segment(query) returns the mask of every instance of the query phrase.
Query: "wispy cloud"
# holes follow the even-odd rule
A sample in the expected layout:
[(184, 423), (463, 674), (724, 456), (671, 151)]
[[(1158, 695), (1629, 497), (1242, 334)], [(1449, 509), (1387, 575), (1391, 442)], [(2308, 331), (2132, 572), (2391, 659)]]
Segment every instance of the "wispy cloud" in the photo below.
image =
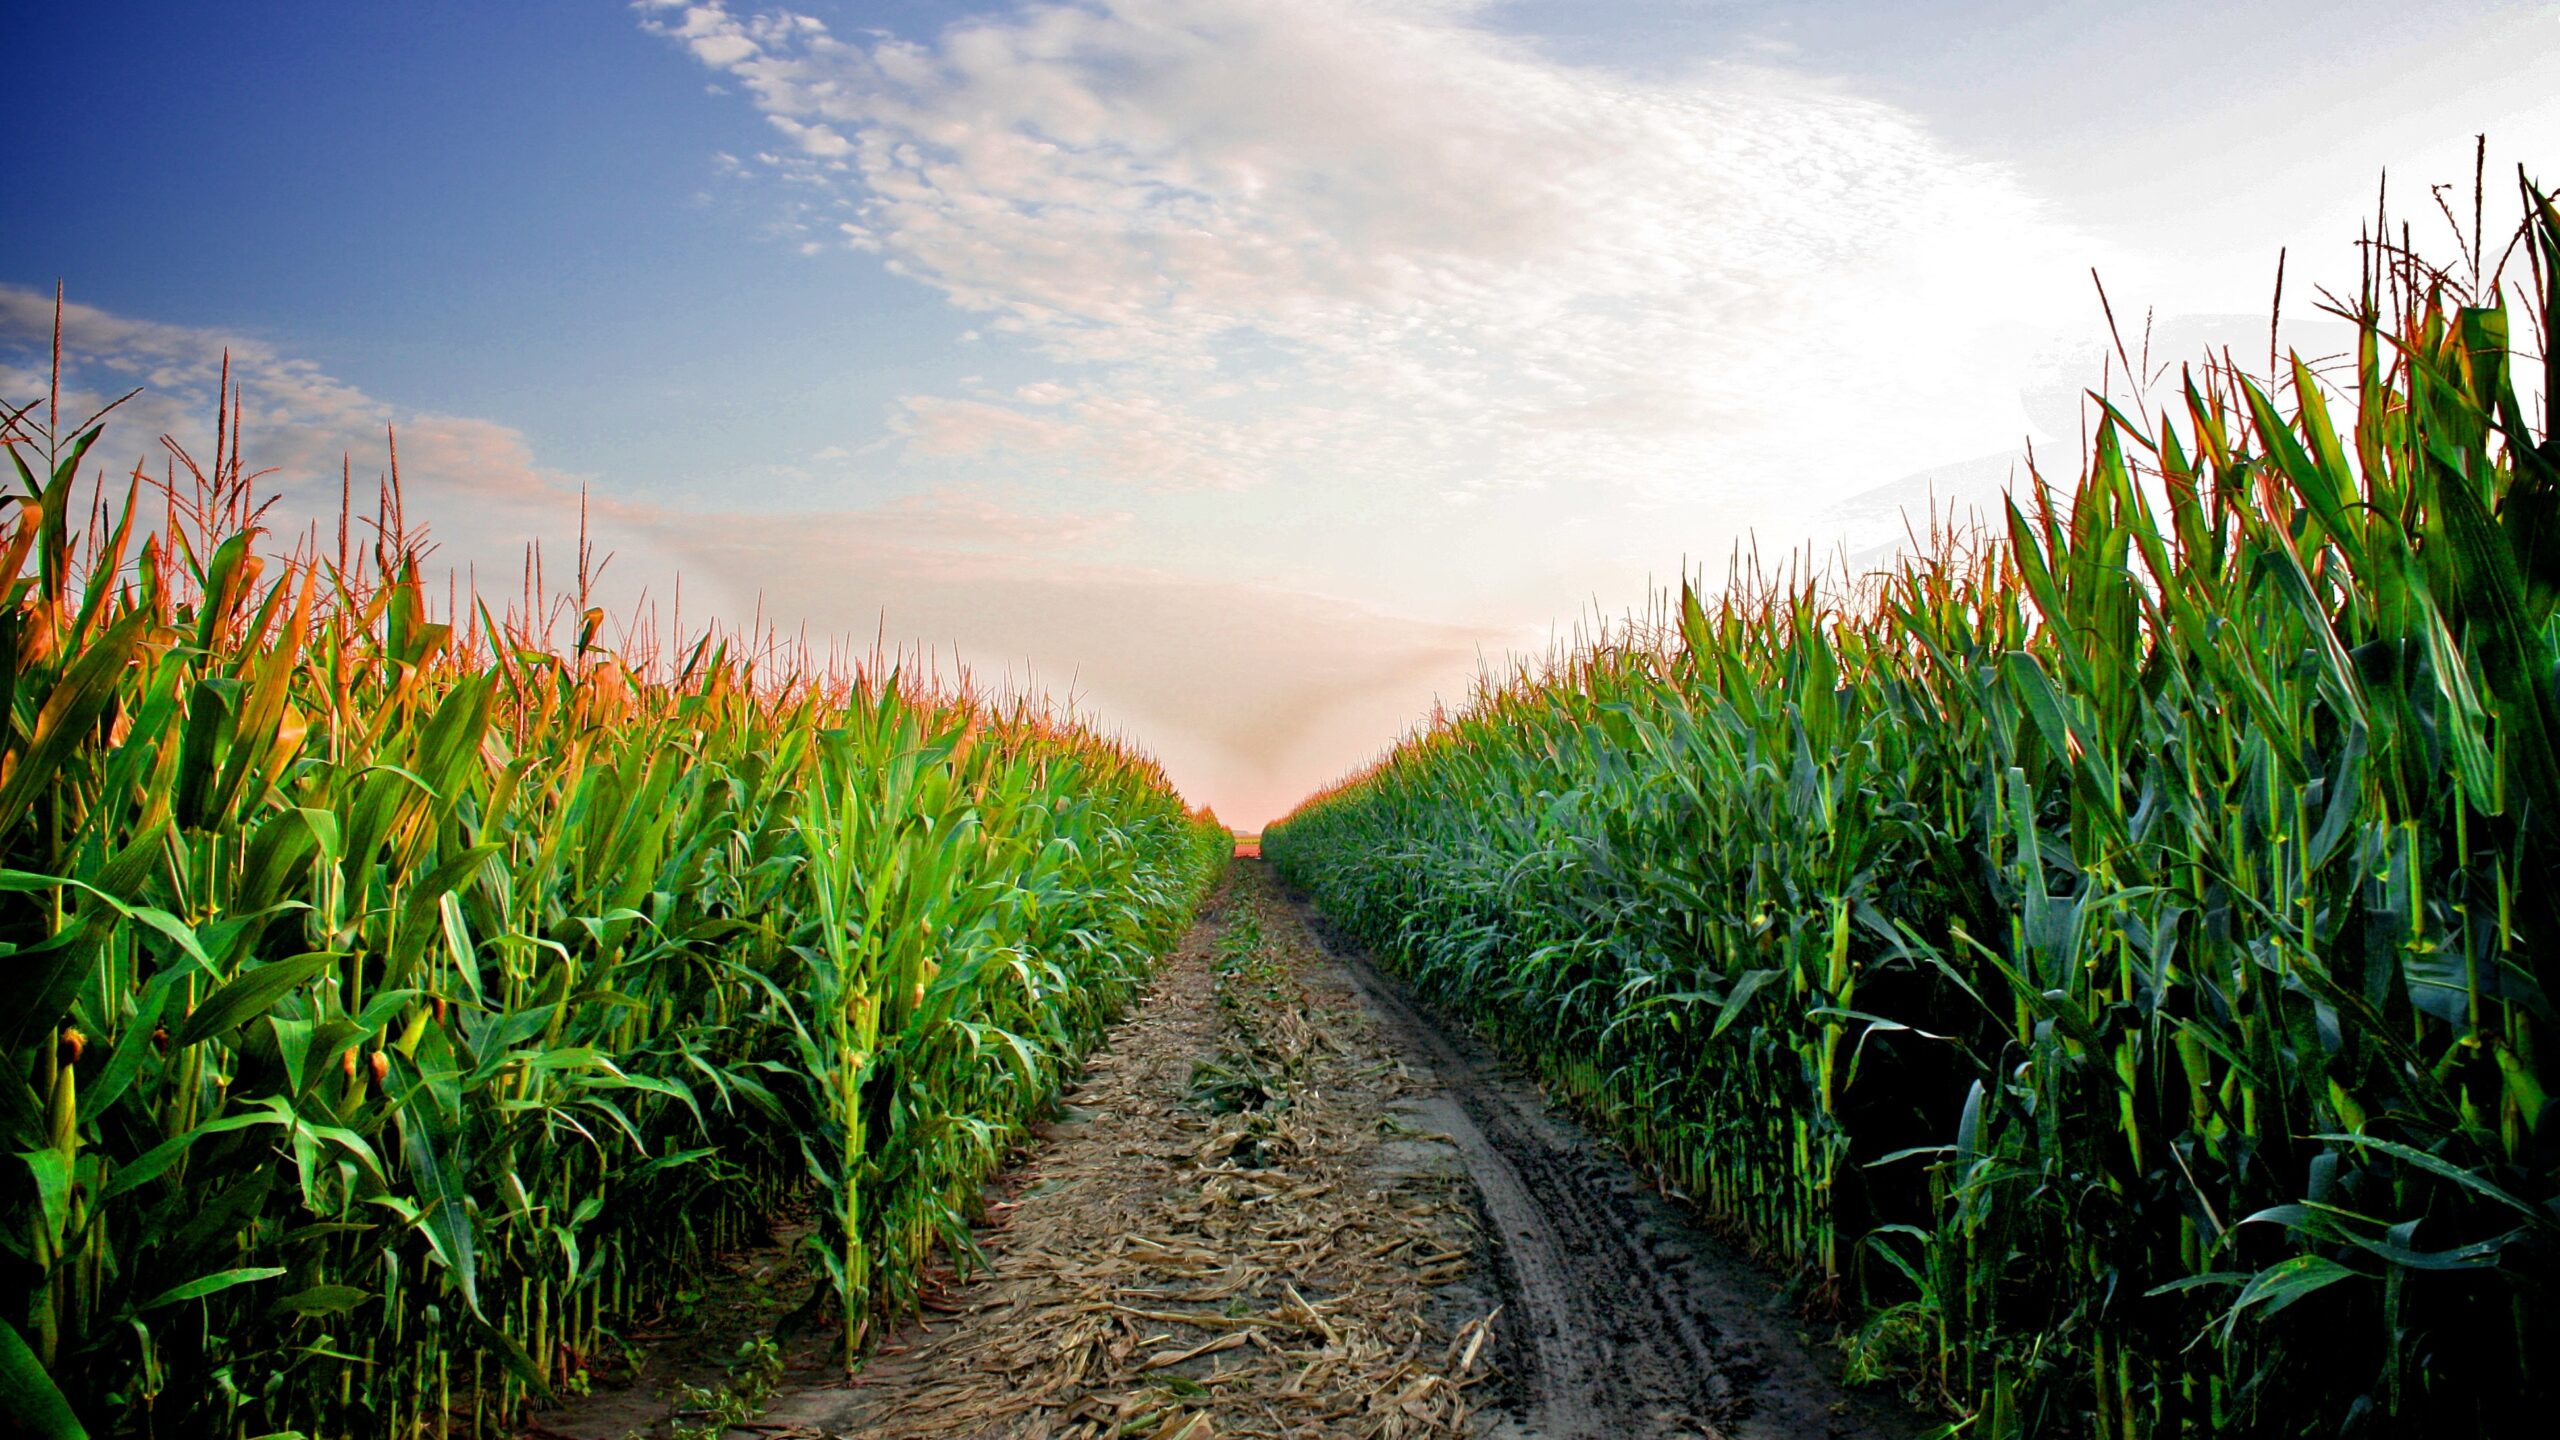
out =
[[(477, 570), (492, 598), (512, 595), (527, 538), (549, 540), (555, 588), (584, 503), (594, 541), (615, 556), (601, 601), (628, 610), (644, 591), (666, 605), (681, 577), (688, 630), (709, 619), (736, 626), (758, 616), (782, 631), (922, 648), (989, 681), (1009, 679), (1080, 701), (1088, 718), (1157, 750), (1189, 793), (1252, 823), (1285, 809), (1312, 780), (1363, 756), (1411, 719), (1415, 697), (1462, 680), (1474, 655), (1511, 638), (1484, 630), (1422, 623), (1281, 587), (1190, 576), (1102, 558), (1135, 517), (1124, 508), (1059, 508), (960, 483), (875, 504), (817, 511), (739, 513), (634, 502), (543, 464), (524, 433), (484, 419), (421, 411), (388, 402), (254, 336), (153, 322), (74, 303), (63, 312), (66, 423), (139, 384), (145, 392), (115, 412), (92, 479), (112, 488), (137, 460), (155, 477), (164, 467), (163, 433), (209, 458), (214, 400), (225, 359), (242, 408), (246, 460), (280, 504), (270, 517), (287, 547), (310, 525), (335, 527), (342, 458), (356, 457), (359, 508), (368, 506), (390, 429), (397, 429), (409, 516), (438, 544), (430, 565)], [(46, 395), (53, 297), (0, 284), (0, 400), (13, 408)]]
[(1486, 27), (1492, 7), (1458, 0), (1101, 0), (1025, 5), (925, 36), (840, 36), (809, 16), (715, 4), (648, 4), (642, 19), (741, 90), (774, 125), (778, 144), (751, 165), (783, 183), (806, 235), (870, 251), (1061, 370), (1081, 397), (1063, 414), (1036, 397), (913, 396), (899, 418), (917, 449), (1060, 456), (1091, 478), (1236, 487), (1347, 471), (1413, 496), (1455, 497), (1558, 483), (1653, 499), (1716, 486), (1727, 500), (1815, 482), (1850, 491), (1914, 463), (2014, 440), (2023, 423), (2002, 381), (2058, 308), (2080, 304), (2089, 254), (2004, 173), (1953, 154), (1907, 115), (1811, 77), (1761, 65), (1708, 65), (1675, 84), (1561, 64)]
[[(160, 437), (170, 437), (209, 465), (219, 383), (229, 375), (251, 466), (263, 472), (261, 489), (279, 498), (278, 524), (296, 526), (338, 510), (343, 464), (353, 464), (361, 501), (368, 507), (396, 432), (404, 469), (433, 477), (441, 511), (459, 530), (507, 511), (510, 522), (544, 510), (574, 526), (583, 477), (540, 466), (521, 431), (482, 419), (394, 405), (254, 335), (178, 325), (124, 315), (74, 301), (61, 308), (65, 426), (132, 389), (141, 391), (115, 411), (99, 458), (128, 472), (137, 464), (157, 478), (170, 462)], [(47, 392), (55, 311), (53, 295), (0, 283), (0, 395), (17, 406)]]
[[(539, 461), (525, 433), (486, 419), (411, 409), (385, 401), (254, 336), (138, 319), (75, 302), (62, 307), (64, 426), (134, 389), (141, 391), (113, 411), (99, 476), (140, 468), (156, 481), (173, 463), (164, 436), (209, 465), (217, 392), (226, 373), (239, 406), (245, 460), (258, 474), (258, 493), (275, 498), (271, 527), (289, 536), (312, 524), (335, 525), (347, 468), (355, 471), (355, 508), (368, 515), (396, 444), (410, 518), (433, 541), (435, 562), (507, 577), (527, 540), (558, 542), (574, 538), (583, 508), (603, 547), (623, 552), (624, 585), (668, 585), (687, 559), (703, 552), (694, 538), (726, 515), (636, 502)], [(952, 485), (866, 506), (774, 516), (766, 540), (780, 546), (796, 534), (828, 564), (844, 553), (850, 535), (864, 552), (958, 565), (978, 558), (1073, 554), (1129, 524), (1129, 512), (1032, 510), (964, 485)], [(0, 283), (0, 398), (13, 408), (48, 394), (54, 297)], [(752, 610), (759, 583), (744, 575), (740, 596)], [(819, 458), (850, 459), (840, 446)]]

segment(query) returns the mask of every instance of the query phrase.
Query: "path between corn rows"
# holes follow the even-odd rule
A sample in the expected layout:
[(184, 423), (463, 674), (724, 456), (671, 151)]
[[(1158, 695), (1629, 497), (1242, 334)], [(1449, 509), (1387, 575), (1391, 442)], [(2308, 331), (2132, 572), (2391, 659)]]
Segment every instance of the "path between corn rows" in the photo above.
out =
[[(1032, 1440), (1479, 1436), (1499, 1440), (1669, 1436), (1897, 1440), (1920, 1428), (1863, 1397), (1845, 1397), (1767, 1275), (1700, 1233), (1605, 1144), (1546, 1107), (1537, 1089), (1462, 1033), (1427, 1021), (1253, 858), (1240, 861), (1135, 1011), (1116, 1026), (1028, 1154), (995, 1183), (980, 1240), (993, 1268), (968, 1280), (933, 1276), (925, 1312), (848, 1379), (807, 1339), (769, 1408), (731, 1440), (963, 1437)], [(675, 1379), (700, 1379), (722, 1346), (770, 1321), (804, 1283), (784, 1245), (741, 1257), (680, 1336), (641, 1364), (638, 1382), (545, 1417), (527, 1433), (548, 1440), (606, 1440), (668, 1432)], [(1250, 908), (1278, 965), (1221, 1007), (1213, 961), (1221, 938)]]

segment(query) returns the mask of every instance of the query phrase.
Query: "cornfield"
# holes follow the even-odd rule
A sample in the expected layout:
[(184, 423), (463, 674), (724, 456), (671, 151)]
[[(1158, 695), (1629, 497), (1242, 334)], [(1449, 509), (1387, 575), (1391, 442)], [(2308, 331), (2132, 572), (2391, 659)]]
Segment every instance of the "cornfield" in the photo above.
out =
[(1995, 536), (1959, 536), (1849, 589), (1797, 570), (1746, 574), (1713, 602), (1688, 588), (1626, 634), (1501, 681), (1267, 832), (1267, 854), (1422, 992), (1524, 1054), (1711, 1216), (1802, 1277), (1801, 1303), (1842, 1322), (1851, 1375), (1896, 1380), (1972, 1437), (2516, 1433), (2554, 1409), (2560, 1251), (2560, 1122), (2551, 1110), (2560, 865), (2560, 212), (2531, 188), (2513, 264), (2532, 273), (2542, 372), (2513, 374), (2514, 317), (2474, 238), (2464, 266), (2432, 267), (2381, 224), (2357, 296), (2334, 307), (2359, 335), (2351, 367), (2327, 378), (2296, 357), (2278, 382), (2222, 360), (2188, 372), (2169, 406), (2102, 405), (2067, 505), (2038, 486)]
[(20, 490), (0, 526), (0, 1054), (0, 1169), (0, 1419), (40, 1436), (506, 1434), (527, 1401), (578, 1384), (610, 1335), (786, 1209), (816, 1212), (809, 1243), (851, 1354), (874, 1322), (911, 1306), (929, 1248), (963, 1251), (979, 1183), (1179, 929), (1229, 849), (1225, 831), (1185, 809), (1152, 761), (1031, 707), (920, 687), (872, 667), (796, 665), (748, 637), (707, 637), (664, 659), (612, 654), (584, 591), (566, 600), (575, 643), (547, 643), (557, 602), (532, 589), (503, 615), (461, 596), (433, 619), (415, 542), (389, 501), (370, 544), (265, 557), (231, 404), (206, 467), (173, 444), (165, 476), (81, 488), (104, 421), (61, 425), (56, 401), (6, 415)]

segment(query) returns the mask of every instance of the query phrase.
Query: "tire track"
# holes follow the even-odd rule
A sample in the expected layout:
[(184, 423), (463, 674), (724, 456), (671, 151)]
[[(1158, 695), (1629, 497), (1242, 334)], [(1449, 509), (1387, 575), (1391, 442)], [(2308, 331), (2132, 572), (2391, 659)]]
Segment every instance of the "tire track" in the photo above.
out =
[(1697, 1228), (1694, 1220), (1645, 1184), (1611, 1144), (1549, 1108), (1538, 1089), (1509, 1072), (1474, 1036), (1436, 1024), (1294, 893), (1296, 910), (1376, 1014), (1386, 1037), (1413, 1060), (1425, 1093), (1403, 1104), (1417, 1122), (1451, 1137), (1475, 1182), (1505, 1310), (1496, 1337), (1505, 1380), (1498, 1413), (1481, 1433), (1499, 1440), (1598, 1440), (1602, 1437), (1727, 1437), (1731, 1440), (1905, 1440), (1925, 1428), (1910, 1417), (1842, 1390), (1798, 1329), (1767, 1274)]

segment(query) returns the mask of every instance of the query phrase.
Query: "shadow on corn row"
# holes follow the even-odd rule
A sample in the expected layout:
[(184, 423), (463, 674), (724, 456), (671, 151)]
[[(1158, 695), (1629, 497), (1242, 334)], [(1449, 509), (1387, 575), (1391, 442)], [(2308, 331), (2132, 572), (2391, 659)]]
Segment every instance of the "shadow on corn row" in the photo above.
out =
[[(2526, 221), (2502, 262), (2494, 233), (2441, 269), (2397, 244), (2369, 243), (2347, 364), (2255, 379), (2222, 362), (2186, 372), (2166, 405), (2106, 404), (2070, 495), (2037, 486), (1995, 535), (1949, 533), (1893, 571), (1842, 585), (1750, 569), (1713, 602), (1687, 588), (1649, 623), (1510, 679), (1269, 830), (1265, 853), (1413, 986), (1539, 1062), (1702, 1208), (1805, 1276), (1808, 1309), (1844, 1321), (1853, 1374), (1900, 1383), (1968, 1436), (2511, 1433), (2551, 1405), (2559, 1139), (2548, 1103), (2559, 807), (2560, 363), (2547, 355), (2560, 294), (2560, 213), (2521, 184)], [(2547, 356), (2520, 378), (2510, 344), (2539, 332)]]
[(924, 1252), (952, 1236), (1008, 1141), (1184, 923), (1230, 846), (1212, 817), (1188, 815), (1153, 762), (1024, 706), (902, 682), (888, 667), (820, 667), (756, 634), (602, 646), (583, 544), (577, 594), (432, 606), (418, 575), (422, 545), (388, 483), (369, 544), (264, 555), (233, 403), (222, 408), (208, 466), (171, 441), (175, 482), (83, 476), (105, 422), (65, 424), (50, 404), (5, 415), (20, 490), (0, 505), (0, 1118), (0, 1420), (42, 1436), (491, 1433), (531, 1399), (579, 1384), (618, 1328), (786, 1206), (815, 1208), (814, 1258), (849, 1354), (876, 1317), (910, 1308)]

